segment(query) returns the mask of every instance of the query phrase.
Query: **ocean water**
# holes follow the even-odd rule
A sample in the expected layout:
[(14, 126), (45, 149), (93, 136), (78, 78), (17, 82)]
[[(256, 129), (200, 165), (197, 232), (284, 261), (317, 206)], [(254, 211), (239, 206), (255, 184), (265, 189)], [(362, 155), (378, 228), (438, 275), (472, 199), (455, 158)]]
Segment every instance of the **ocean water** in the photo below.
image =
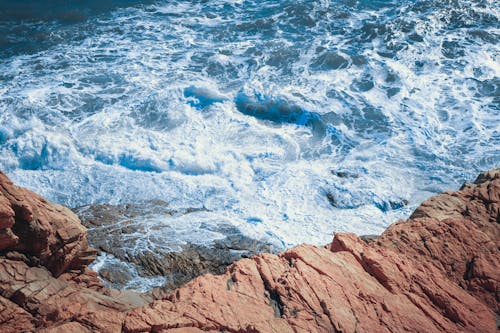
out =
[(271, 241), (278, 249), (300, 243), (325, 244), (336, 230), (378, 235), (394, 220), (406, 217), (423, 199), (446, 189), (455, 189), (481, 171), (500, 166), (500, 5), (494, 0), (426, 0), (418, 1), (318, 0), (102, 1), (0, 1), (0, 166), (16, 183), (29, 188), (58, 203), (74, 207), (99, 203), (122, 204), (161, 199), (177, 211), (197, 209), (199, 214), (161, 218), (168, 231), (183, 228), (181, 242), (208, 243), (221, 235), (211, 232), (218, 225), (232, 225), (250, 237)]

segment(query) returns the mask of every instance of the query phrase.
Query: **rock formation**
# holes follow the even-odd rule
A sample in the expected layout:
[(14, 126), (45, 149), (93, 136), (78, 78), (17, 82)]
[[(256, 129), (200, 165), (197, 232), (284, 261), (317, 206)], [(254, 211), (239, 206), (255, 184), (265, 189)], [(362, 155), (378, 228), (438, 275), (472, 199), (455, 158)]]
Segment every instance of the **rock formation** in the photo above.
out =
[(114, 332), (120, 331), (125, 317), (125, 311), (146, 303), (146, 299), (133, 293), (105, 289), (95, 273), (84, 266), (95, 259), (96, 251), (88, 246), (85, 229), (81, 224), (77, 216), (68, 209), (48, 202), (37, 194), (14, 185), (4, 174), (0, 173), (0, 263), (0, 333), (38, 331), (43, 328), (54, 327), (65, 324), (53, 332), (82, 332), (91, 331)]
[[(92, 245), (119, 260), (102, 263), (99, 270), (99, 275), (109, 286), (120, 289), (127, 287), (137, 274), (142, 277), (169, 276), (167, 282), (155, 292), (168, 292), (205, 273), (222, 274), (231, 263), (243, 257), (249, 257), (258, 253), (274, 251), (272, 244), (252, 239), (242, 234), (240, 230), (233, 226), (222, 223), (216, 226), (208, 227), (211, 233), (217, 233), (223, 237), (206, 244), (183, 244), (176, 237), (172, 237), (172, 226), (163, 222), (165, 217), (184, 216), (197, 220), (193, 213), (207, 210), (203, 208), (190, 208), (182, 210), (173, 210), (165, 201), (155, 200), (132, 204), (120, 205), (93, 205), (81, 207), (74, 210), (81, 219), (84, 226), (88, 228), (88, 237)], [(137, 244), (143, 243), (146, 238), (148, 246), (138, 248)]]
[(1, 231), (0, 244), (0, 250), (12, 250), (28, 255), (46, 268), (56, 276), (60, 275), (64, 271), (76, 267), (80, 267), (91, 262), (95, 259), (95, 250), (88, 246), (85, 229), (81, 224), (77, 216), (65, 207), (49, 203), (43, 198), (30, 191), (15, 186), (4, 174), (0, 172), (0, 227)]
[(2, 332), (12, 332), (40, 330), (44, 332), (285, 332), (497, 332), (496, 317), (499, 313), (500, 247), (500, 168), (480, 175), (473, 184), (465, 184), (458, 192), (446, 192), (424, 202), (408, 220), (394, 223), (378, 238), (365, 241), (352, 234), (336, 234), (331, 244), (325, 247), (302, 245), (277, 255), (262, 254), (231, 264), (222, 275), (202, 275), (161, 299), (146, 305), (139, 295), (103, 288), (94, 274), (85, 267), (94, 252), (88, 248), (84, 230), (78, 224), (78, 219), (66, 209), (50, 204), (32, 192), (16, 187), (4, 176), (0, 174), (0, 227), (2, 231), (0, 239), (0, 327)]

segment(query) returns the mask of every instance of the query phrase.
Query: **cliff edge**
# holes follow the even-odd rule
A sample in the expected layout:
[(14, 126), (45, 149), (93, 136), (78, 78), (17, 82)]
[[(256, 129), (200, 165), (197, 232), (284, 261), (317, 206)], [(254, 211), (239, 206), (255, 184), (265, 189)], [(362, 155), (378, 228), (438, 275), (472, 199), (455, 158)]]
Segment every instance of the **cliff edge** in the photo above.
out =
[(0, 173), (0, 328), (2, 332), (36, 331), (53, 332), (353, 332), (497, 332), (496, 318), (499, 313), (500, 245), (500, 168), (479, 175), (474, 183), (467, 183), (457, 192), (445, 192), (426, 201), (407, 220), (394, 223), (380, 237), (367, 242), (352, 234), (335, 234), (333, 242), (325, 247), (302, 245), (277, 255), (263, 254), (240, 260), (228, 267), (224, 274), (215, 276), (209, 274), (198, 277), (162, 299), (151, 302), (137, 294), (106, 289), (86, 266), (95, 257), (95, 251), (88, 246), (85, 229), (81, 226), (77, 217), (66, 208), (50, 203), (32, 192), (13, 185), (6, 176)]

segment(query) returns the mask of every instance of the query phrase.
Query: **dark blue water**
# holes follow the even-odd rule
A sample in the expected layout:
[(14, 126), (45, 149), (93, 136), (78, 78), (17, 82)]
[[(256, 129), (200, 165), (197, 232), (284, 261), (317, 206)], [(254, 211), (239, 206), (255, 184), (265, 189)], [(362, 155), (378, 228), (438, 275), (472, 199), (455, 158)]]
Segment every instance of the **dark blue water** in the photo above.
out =
[(252, 237), (270, 239), (281, 247), (303, 242), (322, 244), (330, 240), (332, 231), (379, 233), (394, 219), (405, 217), (422, 199), (445, 189), (455, 188), (481, 171), (500, 166), (499, 7), (496, 1), (222, 1), (5, 1), (0, 2), (0, 167), (16, 181), (60, 203), (74, 207), (94, 203), (122, 203), (158, 199), (168, 202), (173, 209), (203, 208), (188, 217), (162, 218), (162, 224), (185, 228), (182, 242), (209, 242), (218, 235), (205, 231), (222, 223), (231, 224)]

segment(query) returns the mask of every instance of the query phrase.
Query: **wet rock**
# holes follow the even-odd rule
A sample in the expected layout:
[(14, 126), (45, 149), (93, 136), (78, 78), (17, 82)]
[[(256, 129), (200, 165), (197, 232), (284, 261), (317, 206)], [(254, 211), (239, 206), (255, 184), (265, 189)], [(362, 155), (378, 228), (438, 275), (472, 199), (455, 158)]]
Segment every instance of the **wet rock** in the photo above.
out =
[[(162, 294), (168, 292), (205, 273), (222, 274), (228, 265), (243, 257), (248, 257), (261, 252), (269, 252), (274, 249), (270, 244), (252, 239), (241, 234), (239, 230), (233, 226), (220, 224), (216, 227), (205, 226), (211, 232), (215, 232), (224, 236), (208, 244), (187, 244), (175, 239), (166, 239), (149, 237), (149, 248), (142, 248), (136, 244), (141, 243), (147, 228), (152, 229), (148, 224), (148, 220), (162, 220), (167, 225), (169, 216), (188, 215), (202, 210), (193, 208), (182, 210), (174, 210), (169, 207), (168, 203), (160, 201), (150, 201), (142, 204), (118, 205), (96, 205), (78, 208), (76, 212), (80, 215), (83, 224), (89, 228), (89, 238), (92, 245), (119, 260), (106, 262), (99, 272), (100, 276), (111, 286), (117, 288), (127, 287), (137, 273), (141, 277), (162, 276), (167, 277), (167, 282), (162, 287)], [(162, 223), (155, 222), (156, 233), (164, 233), (169, 232)]]
[(115, 263), (116, 264), (108, 264), (106, 267), (99, 270), (99, 276), (106, 281), (110, 282), (114, 286), (126, 286), (130, 281), (132, 279), (127, 268)]
[[(18, 243), (13, 248), (0, 252), (0, 331), (6, 332), (222, 332), (497, 332), (498, 299), (500, 255), (500, 169), (483, 174), (473, 183), (464, 185), (460, 191), (443, 193), (424, 202), (408, 220), (395, 223), (376, 239), (366, 242), (354, 234), (338, 233), (328, 247), (301, 245), (279, 254), (262, 253), (230, 264), (221, 275), (204, 274), (170, 293), (155, 291), (158, 300), (152, 302), (153, 296), (104, 288), (97, 278), (97, 274), (84, 266), (68, 265), (60, 275), (52, 272), (53, 262), (34, 250), (41, 247)], [(34, 216), (47, 216), (52, 207), (46, 202), (37, 206), (19, 204), (13, 209), (15, 221), (31, 221)], [(50, 238), (41, 244), (54, 242), (50, 237), (58, 237), (59, 242), (81, 240), (71, 232), (54, 233), (50, 228), (38, 228), (38, 240), (43, 235)], [(241, 250), (236, 236), (218, 245), (220, 250)]]
[(362, 235), (358, 237), (363, 241), (368, 244), (373, 242), (380, 236), (378, 235)]
[(203, 331), (278, 332), (496, 332), (496, 321), (498, 280), (500, 227), (498, 222), (500, 198), (500, 169), (479, 177), (477, 182), (460, 191), (444, 193), (425, 202), (409, 220), (395, 223), (378, 238), (367, 243), (353, 234), (336, 234), (329, 249), (305, 245), (296, 247), (278, 255), (264, 254), (241, 260), (230, 266), (222, 276), (205, 275), (195, 279), (164, 298), (148, 306), (130, 311), (125, 319), (124, 332), (148, 332), (153, 328), (158, 331), (183, 328), (198, 329)]

